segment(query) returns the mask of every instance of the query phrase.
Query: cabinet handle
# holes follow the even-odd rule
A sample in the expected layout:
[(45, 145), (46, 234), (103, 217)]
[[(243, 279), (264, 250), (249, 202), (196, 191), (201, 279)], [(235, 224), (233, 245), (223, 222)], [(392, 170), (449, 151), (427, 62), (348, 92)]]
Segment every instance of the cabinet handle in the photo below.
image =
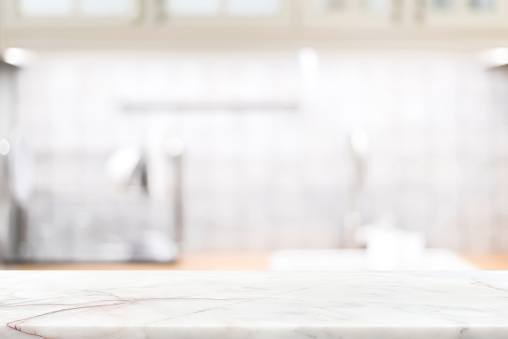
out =
[(402, 22), (403, 16), (403, 0), (392, 0), (392, 20), (394, 23), (398, 23)]
[(165, 2), (168, 0), (156, 0), (156, 22), (160, 24), (161, 24), (167, 21), (168, 19), (165, 9)]
[(425, 21), (426, 7), (426, 1), (424, 0), (415, 0), (415, 5), (414, 18), (416, 22), (421, 24)]
[(137, 18), (133, 21), (133, 24), (137, 25), (141, 24), (145, 21), (146, 17), (146, 9), (147, 3), (146, 5), (146, 0), (138, 0), (137, 5), (138, 3), (138, 14)]

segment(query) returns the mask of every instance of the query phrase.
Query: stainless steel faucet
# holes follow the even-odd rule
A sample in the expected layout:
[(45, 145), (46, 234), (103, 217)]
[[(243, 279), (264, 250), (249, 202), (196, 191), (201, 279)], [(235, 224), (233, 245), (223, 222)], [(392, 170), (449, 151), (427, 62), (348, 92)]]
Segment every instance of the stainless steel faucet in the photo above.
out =
[(174, 231), (174, 240), (177, 246), (179, 255), (181, 254), (183, 245), (183, 229), (184, 225), (183, 214), (183, 159), (182, 159), (184, 148), (184, 144), (180, 139), (172, 138), (166, 142), (166, 148), (167, 152), (172, 159), (173, 165), (173, 193), (172, 191), (173, 199)]
[[(177, 259), (183, 250), (183, 230), (184, 226), (183, 209), (183, 162), (184, 144), (179, 138), (166, 138), (164, 129), (153, 133), (155, 137), (141, 148), (125, 147), (115, 152), (108, 162), (107, 169), (110, 177), (119, 188), (124, 188), (133, 185), (140, 187), (143, 193), (147, 195), (156, 205), (172, 211), (172, 237), (167, 239), (172, 244), (168, 244), (167, 249), (149, 259), (150, 260), (165, 261)], [(166, 236), (161, 234), (154, 236), (158, 239), (149, 236), (150, 241), (159, 241)], [(171, 206), (165, 207), (166, 203)]]
[(367, 134), (364, 130), (354, 130), (349, 134), (347, 143), (348, 151), (348, 209), (345, 215), (341, 231), (340, 240), (341, 247), (345, 248), (358, 247), (358, 243), (356, 240), (356, 234), (362, 223), (362, 217), (360, 204), (363, 191), (366, 185), (367, 163), (367, 154), (369, 146), (369, 138)]

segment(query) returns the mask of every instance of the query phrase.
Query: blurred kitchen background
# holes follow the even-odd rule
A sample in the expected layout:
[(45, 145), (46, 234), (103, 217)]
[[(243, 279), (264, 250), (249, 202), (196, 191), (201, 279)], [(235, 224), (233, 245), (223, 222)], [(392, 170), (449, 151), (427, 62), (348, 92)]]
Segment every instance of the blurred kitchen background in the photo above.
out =
[(495, 0), (0, 0), (0, 130), (0, 261), (8, 268), (55, 268), (274, 269), (508, 269), (508, 67), (508, 1)]

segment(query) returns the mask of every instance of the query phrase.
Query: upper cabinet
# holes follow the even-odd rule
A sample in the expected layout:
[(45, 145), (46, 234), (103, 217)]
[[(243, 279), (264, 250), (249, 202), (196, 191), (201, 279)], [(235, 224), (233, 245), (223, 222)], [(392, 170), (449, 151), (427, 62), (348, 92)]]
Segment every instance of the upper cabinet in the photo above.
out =
[(296, 0), (178, 0), (161, 0), (162, 5), (160, 18), (162, 22), (169, 26), (215, 27), (228, 26), (288, 27), (290, 20), (290, 10), (291, 2)]
[(402, 10), (402, 1), (392, 0), (302, 0), (302, 10), (305, 26), (311, 28), (368, 28), (391, 27), (397, 22), (401, 20)]
[[(57, 46), (82, 45), (103, 47), (106, 39), (108, 47), (124, 44), (136, 47), (141, 40), (144, 46), (188, 46), (194, 44), (204, 46), (203, 41), (244, 42), (249, 46), (269, 40), (289, 42), (285, 46), (300, 46), (322, 41), (340, 44), (341, 39), (370, 41), (375, 40), (394, 40), (411, 42), (428, 40), (486, 39), (504, 39), (508, 33), (508, 0), (0, 0), (2, 6), (3, 34), (12, 46)], [(175, 41), (179, 44), (167, 43)]]
[(107, 26), (129, 24), (139, 19), (142, 12), (143, 1), (135, 0), (4, 0), (9, 2), (7, 7), (9, 24), (15, 26), (32, 26), (45, 27), (58, 26), (107, 25)]
[(446, 28), (485, 28), (508, 27), (508, 1), (504, 0), (418, 0), (417, 7), (417, 18), (421, 18), (421, 22), (425, 27)]
[(108, 26), (123, 25), (170, 28), (186, 27), (197, 28), (225, 27), (290, 28), (296, 33), (315, 28), (340, 29), (385, 28), (395, 27), (399, 28), (417, 26), (435, 28), (485, 28), (508, 27), (508, 0), (1, 0), (7, 10), (8, 25), (18, 27), (85, 26), (104, 25)]

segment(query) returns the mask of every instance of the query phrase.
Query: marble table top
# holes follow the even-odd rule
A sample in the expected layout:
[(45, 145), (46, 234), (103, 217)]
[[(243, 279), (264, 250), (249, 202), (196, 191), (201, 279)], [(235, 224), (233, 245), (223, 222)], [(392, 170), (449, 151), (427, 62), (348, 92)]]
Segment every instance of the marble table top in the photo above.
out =
[(352, 339), (425, 339), (508, 339), (508, 272), (469, 271), (465, 272), (265, 272), (223, 272), (129, 271), (0, 271), (0, 338), (205, 338), (209, 339), (264, 338), (291, 339), (295, 338)]

